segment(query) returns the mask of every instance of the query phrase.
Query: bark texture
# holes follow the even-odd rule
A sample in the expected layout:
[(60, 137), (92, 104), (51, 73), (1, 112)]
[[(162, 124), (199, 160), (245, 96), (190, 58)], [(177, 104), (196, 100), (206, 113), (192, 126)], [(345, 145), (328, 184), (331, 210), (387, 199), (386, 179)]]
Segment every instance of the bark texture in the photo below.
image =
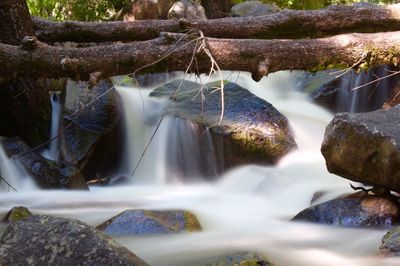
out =
[(263, 39), (286, 38), (292, 39), (305, 37), (318, 38), (342, 33), (361, 32), (365, 33), (395, 31), (400, 30), (400, 3), (395, 5), (358, 7), (348, 6), (333, 6), (318, 10), (286, 10), (266, 16), (225, 18), (208, 20), (154, 20), (127, 22), (74, 22), (70, 21), (64, 22), (51, 22), (40, 19), (34, 18), (36, 34), (39, 40), (47, 42), (60, 42), (64, 41), (83, 42), (129, 41), (154, 39), (161, 32), (180, 32), (189, 30), (202, 31), (208, 37), (238, 39)]
[(29, 11), (25, 0), (1, 0), (0, 5), (0, 43), (19, 44), (24, 37), (28, 35), (33, 36), (34, 34), (33, 28), (33, 24), (31, 20)]
[[(42, 81), (38, 81), (31, 78), (14, 78), (12, 75), (8, 77), (8, 82), (0, 84), (0, 122), (0, 136), (20, 136), (28, 143), (32, 145), (37, 145), (45, 141), (48, 136), (48, 129), (50, 122), (50, 104), (46, 84)], [(25, 36), (34, 36), (33, 25), (25, 0), (2, 0), (0, 3), (0, 42), (14, 45), (19, 44)], [(0, 64), (2, 69), (7, 68), (7, 64)]]
[[(25, 77), (70, 77), (78, 79), (87, 79), (91, 74), (100, 72), (105, 76), (131, 73), (139, 70), (143, 72), (182, 71), (186, 70), (191, 61), (193, 53), (198, 48), (196, 38), (201, 41), (198, 36), (177, 34), (163, 34), (161, 37), (148, 41), (83, 48), (62, 48), (50, 46), (38, 42), (33, 50), (25, 51), (22, 47), (0, 44), (0, 65), (5, 65), (9, 67), (0, 69), (0, 81), (16, 76)], [(354, 66), (355, 62), (360, 61), (357, 67), (361, 66), (368, 67), (374, 65), (391, 63), (398, 65), (400, 58), (400, 32), (390, 32), (386, 33), (362, 34), (345, 34), (327, 38), (315, 39), (285, 40), (241, 40), (204, 38), (206, 45), (221, 69), (252, 72), (254, 80), (258, 80), (269, 73), (281, 70), (320, 70), (330, 68)], [(197, 60), (196, 71), (208, 72), (210, 67), (210, 61), (201, 48), (196, 55)]]

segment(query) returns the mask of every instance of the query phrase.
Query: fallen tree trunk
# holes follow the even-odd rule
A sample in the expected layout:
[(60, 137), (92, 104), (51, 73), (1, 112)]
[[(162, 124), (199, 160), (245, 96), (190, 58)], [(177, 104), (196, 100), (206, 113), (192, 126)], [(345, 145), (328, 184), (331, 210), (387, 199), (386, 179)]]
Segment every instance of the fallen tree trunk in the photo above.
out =
[(77, 79), (88, 79), (93, 72), (98, 76), (108, 76), (131, 73), (140, 70), (140, 72), (182, 71), (186, 70), (192, 61), (193, 52), (198, 50), (196, 56), (197, 62), (190, 70), (196, 72), (210, 72), (210, 59), (206, 54), (204, 49), (199, 49), (198, 43), (207, 43), (206, 47), (222, 70), (250, 71), (256, 81), (268, 73), (283, 70), (304, 70), (315, 71), (329, 68), (360, 67), (363, 63), (363, 67), (369, 67), (374, 65), (392, 63), (398, 66), (400, 59), (400, 32), (388, 32), (386, 33), (360, 34), (348, 34), (318, 39), (282, 40), (263, 40), (202, 38), (192, 35), (174, 34), (166, 33), (153, 40), (125, 44), (105, 45), (87, 48), (63, 48), (51, 46), (37, 42), (32, 50), (24, 50), (22, 46), (16, 46), (0, 44), (0, 65), (8, 67), (0, 69), (0, 82), (15, 77), (69, 77)]
[(305, 37), (318, 38), (342, 33), (359, 32), (367, 33), (376, 32), (400, 31), (400, 4), (383, 6), (369, 5), (365, 7), (343, 6), (333, 6), (318, 10), (287, 10), (266, 16), (226, 18), (209, 20), (152, 20), (128, 22), (78, 22), (74, 21), (60, 22), (52, 22), (37, 18), (33, 18), (38, 39), (45, 42), (62, 42), (66, 41), (79, 42), (137, 41), (156, 38), (160, 32), (172, 32), (179, 33), (190, 30), (202, 30), (207, 37), (238, 39), (250, 39), (301, 38)]

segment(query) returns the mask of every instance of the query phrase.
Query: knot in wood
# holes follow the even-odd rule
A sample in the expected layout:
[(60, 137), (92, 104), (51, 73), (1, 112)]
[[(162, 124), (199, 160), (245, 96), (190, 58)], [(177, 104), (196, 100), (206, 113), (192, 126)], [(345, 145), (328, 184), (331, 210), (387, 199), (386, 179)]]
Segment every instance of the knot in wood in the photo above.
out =
[(25, 36), (21, 42), (21, 46), (23, 50), (32, 50), (36, 47), (37, 43), (37, 38), (34, 36)]

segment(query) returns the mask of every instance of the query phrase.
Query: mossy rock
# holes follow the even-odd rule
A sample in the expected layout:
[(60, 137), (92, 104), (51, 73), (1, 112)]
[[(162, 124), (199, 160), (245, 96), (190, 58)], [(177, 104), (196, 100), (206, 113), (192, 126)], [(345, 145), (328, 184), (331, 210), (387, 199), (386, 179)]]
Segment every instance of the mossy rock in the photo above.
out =
[(127, 210), (111, 218), (96, 228), (103, 231), (107, 234), (113, 236), (140, 235), (174, 233), (201, 231), (201, 226), (198, 220), (194, 214), (188, 211), (182, 210)]
[(17, 207), (13, 207), (7, 214), (4, 219), (6, 221), (12, 223), (31, 216), (33, 215), (29, 210), (29, 209), (23, 206), (15, 206)]
[(270, 262), (268, 258), (262, 255), (252, 252), (237, 252), (231, 254), (218, 256), (211, 258), (202, 260), (201, 262), (194, 262), (190, 265), (201, 266), (274, 266), (274, 264)]
[[(221, 151), (216, 151), (216, 154), (223, 154), (225, 162), (218, 162), (228, 168), (247, 163), (273, 164), (297, 145), (291, 135), (288, 122), (285, 116), (283, 115), (269, 103), (234, 83), (225, 81), (223, 93), (224, 97), (224, 108), (223, 117), (221, 121), (222, 110), (221, 93), (218, 89), (220, 82), (215, 82), (204, 85), (184, 80), (175, 80), (155, 89), (149, 96), (161, 98), (167, 98), (171, 101), (167, 108), (166, 113), (196, 123), (205, 129), (210, 128), (211, 138), (217, 142), (223, 143)], [(199, 138), (205, 135), (200, 134)]]

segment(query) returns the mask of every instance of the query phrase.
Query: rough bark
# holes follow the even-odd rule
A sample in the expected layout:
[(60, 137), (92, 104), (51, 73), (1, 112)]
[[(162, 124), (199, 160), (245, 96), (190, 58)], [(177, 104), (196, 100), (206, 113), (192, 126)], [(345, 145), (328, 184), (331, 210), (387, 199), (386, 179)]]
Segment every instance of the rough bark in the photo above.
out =
[(332, 6), (324, 9), (303, 11), (297, 10), (287, 10), (266, 16), (226, 18), (207, 20), (174, 20), (170, 21), (162, 20), (156, 20), (125, 22), (75, 22), (71, 21), (65, 22), (51, 22), (40, 19), (34, 18), (36, 33), (39, 40), (47, 42), (60, 42), (65, 41), (86, 42), (124, 41), (147, 40), (157, 37), (160, 32), (181, 32), (187, 30), (203, 31), (205, 36), (219, 38), (248, 39), (300, 38), (305, 37), (316, 38), (343, 33), (358, 32), (368, 33), (375, 32), (400, 31), (400, 3), (395, 5), (358, 7), (348, 6)]
[[(196, 40), (194, 35), (170, 34), (164, 34), (154, 40), (124, 44), (106, 45), (87, 48), (62, 48), (50, 46), (38, 42), (35, 49), (28, 51), (16, 46), (0, 44), (0, 65), (5, 65), (9, 67), (0, 69), (0, 81), (14, 76), (29, 77), (70, 77), (80, 79), (87, 79), (90, 74), (100, 72), (105, 76), (131, 73), (140, 69), (144, 72), (153, 72), (186, 70), (191, 60), (193, 52), (196, 48)], [(352, 34), (338, 35), (330, 38), (289, 40), (241, 40), (205, 38), (209, 50), (221, 69), (252, 72), (255, 81), (268, 73), (282, 70), (319, 70), (329, 68), (353, 66), (355, 62), (362, 60), (362, 66), (367, 67), (374, 65), (388, 63), (398, 64), (400, 60), (400, 32), (390, 32), (386, 33), (362, 34)], [(201, 49), (197, 54), (196, 71), (208, 72), (210, 67), (210, 60)], [(160, 60), (165, 57), (166, 53), (170, 53), (167, 60)]]
[[(7, 83), (0, 84), (0, 122), (0, 136), (21, 136), (28, 144), (35, 145), (41, 143), (47, 139), (48, 129), (50, 121), (50, 104), (46, 86), (43, 82), (39, 82), (31, 78), (17, 78), (13, 80), (14, 76), (9, 76)], [(25, 36), (34, 34), (32, 21), (25, 0), (2, 0), (0, 3), (0, 43), (19, 44)], [(1, 64), (2, 68), (6, 68), (7, 65)]]
[(19, 44), (23, 37), (29, 35), (34, 36), (33, 25), (31, 20), (29, 11), (25, 0), (1, 0), (0, 5), (0, 43)]

